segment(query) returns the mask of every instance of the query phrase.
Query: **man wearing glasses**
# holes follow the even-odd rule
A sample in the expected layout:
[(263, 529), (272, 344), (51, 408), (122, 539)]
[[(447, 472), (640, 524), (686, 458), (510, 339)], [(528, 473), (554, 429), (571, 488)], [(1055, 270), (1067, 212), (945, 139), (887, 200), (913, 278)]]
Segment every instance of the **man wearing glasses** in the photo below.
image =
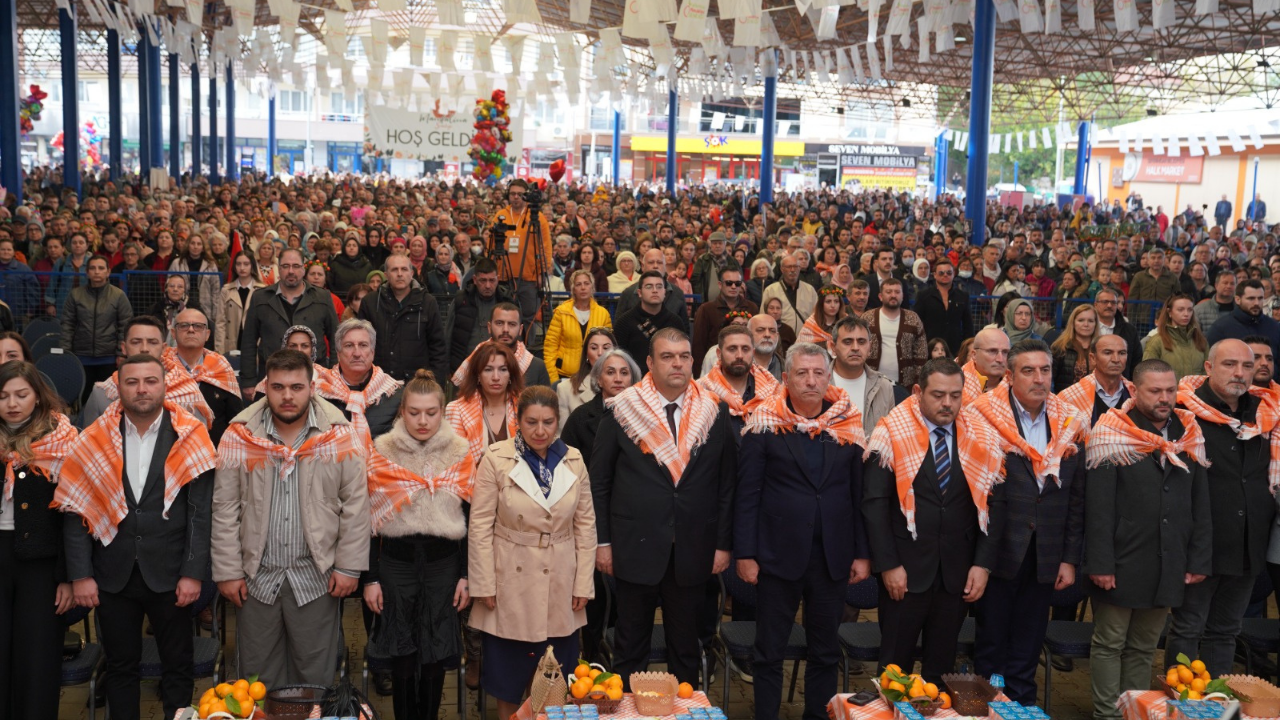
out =
[(217, 445), (231, 420), (244, 408), (234, 370), (224, 356), (206, 349), (211, 334), (208, 318), (200, 309), (188, 308), (177, 314), (174, 321), (173, 332), (177, 347), (167, 347), (164, 351), (165, 364), (169, 369), (180, 368), (195, 380), (206, 403), (212, 411), (212, 420), (209, 426), (210, 439)]
[(299, 250), (291, 248), (281, 252), (279, 263), (279, 282), (254, 293), (246, 310), (240, 342), (241, 359), (240, 386), (245, 400), (252, 401), (258, 382), (262, 379), (261, 370), (268, 356), (280, 348), (286, 332), (293, 325), (307, 326), (321, 342), (317, 348), (317, 362), (326, 367), (331, 366), (331, 352), (336, 348), (335, 337), (338, 320), (329, 290), (308, 285), (304, 280), (303, 256)]
[(955, 268), (947, 258), (938, 261), (933, 270), (934, 285), (918, 293), (914, 310), (924, 324), (927, 339), (931, 341), (940, 337), (946, 341), (948, 349), (953, 353), (958, 350), (963, 341), (973, 336), (974, 332), (972, 315), (968, 312), (969, 295), (954, 286)]
[(1109, 288), (1102, 288), (1095, 297), (1094, 306), (1098, 316), (1098, 332), (1099, 336), (1114, 334), (1124, 338), (1128, 346), (1129, 356), (1124, 376), (1127, 380), (1132, 378), (1134, 369), (1142, 356), (1142, 348), (1137, 330), (1128, 322), (1120, 312), (1120, 298), (1118, 293)]
[(741, 269), (732, 261), (719, 270), (719, 292), (716, 299), (702, 304), (695, 315), (692, 342), (694, 356), (696, 360), (694, 372), (700, 374), (702, 360), (708, 351), (716, 344), (720, 330), (729, 324), (728, 314), (737, 311), (746, 311), (752, 316), (758, 314), (758, 306), (745, 297), (744, 283)]
[(507, 231), (500, 247), (490, 248), (501, 252), (507, 261), (498, 261), (500, 279), (505, 283), (514, 280), (516, 300), (521, 309), (521, 323), (528, 328), (537, 310), (538, 300), (538, 288), (542, 285), (552, 253), (552, 237), (545, 209), (539, 213), (538, 219), (543, 247), (539, 252), (530, 242), (532, 212), (523, 197), (530, 187), (524, 180), (516, 179), (510, 182), (507, 190), (509, 205), (501, 209), (493, 216), (490, 225), (506, 224), (514, 228)]

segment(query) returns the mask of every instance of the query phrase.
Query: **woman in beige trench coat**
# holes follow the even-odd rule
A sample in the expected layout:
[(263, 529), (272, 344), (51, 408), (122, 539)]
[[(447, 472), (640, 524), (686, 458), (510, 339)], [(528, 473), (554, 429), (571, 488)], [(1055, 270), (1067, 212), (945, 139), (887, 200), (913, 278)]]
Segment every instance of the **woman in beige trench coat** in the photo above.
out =
[(587, 469), (579, 452), (557, 439), (560, 421), (558, 397), (550, 388), (535, 386), (523, 390), (517, 405), (518, 431), (514, 437), (490, 446), (477, 470), (470, 511), (468, 576), (474, 602), (469, 625), (483, 633), (481, 687), (498, 700), (498, 717), (507, 718), (516, 712), (547, 644), (552, 645), (566, 675), (571, 674), (579, 655), (578, 629), (586, 623), (585, 605), (594, 593), (593, 579), (596, 545), (595, 518)]

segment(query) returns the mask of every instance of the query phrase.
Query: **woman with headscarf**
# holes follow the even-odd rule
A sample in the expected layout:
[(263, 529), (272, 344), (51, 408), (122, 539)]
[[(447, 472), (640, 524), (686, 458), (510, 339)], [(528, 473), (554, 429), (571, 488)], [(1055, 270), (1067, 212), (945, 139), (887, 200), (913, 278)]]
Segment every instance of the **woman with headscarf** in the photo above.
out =
[(618, 253), (615, 260), (617, 271), (608, 276), (608, 292), (613, 293), (620, 293), (635, 283), (638, 279), (636, 255), (629, 251), (623, 251)]
[(1031, 302), (1023, 298), (1019, 298), (1010, 301), (1004, 311), (1004, 324), (1002, 329), (1009, 338), (1011, 346), (1024, 339), (1041, 339), (1041, 336), (1034, 332), (1034, 311)]
[(919, 296), (919, 294), (930, 286), (931, 280), (931, 265), (928, 259), (921, 257), (915, 260), (911, 267), (909, 297), (913, 299)]

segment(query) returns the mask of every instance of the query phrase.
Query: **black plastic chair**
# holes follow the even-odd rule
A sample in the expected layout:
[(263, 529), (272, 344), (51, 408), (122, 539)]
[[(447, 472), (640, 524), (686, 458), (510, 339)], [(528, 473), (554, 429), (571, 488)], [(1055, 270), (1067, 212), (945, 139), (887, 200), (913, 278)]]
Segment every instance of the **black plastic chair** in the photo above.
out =
[(35, 341), (30, 343), (32, 355), (33, 359), (38, 359), (50, 354), (56, 348), (60, 349), (61, 335), (57, 333), (51, 333), (39, 337)]
[[(881, 632), (878, 622), (861, 621), (841, 624), (838, 630), (839, 641), (842, 653), (843, 692), (849, 693), (849, 661), (870, 662), (878, 662), (881, 642)], [(879, 582), (874, 576), (858, 583), (847, 587), (845, 600), (846, 604), (859, 610), (877, 609), (879, 602)]]
[[(1092, 636), (1094, 626), (1093, 622), (1051, 620), (1048, 625), (1044, 641), (1045, 695), (1044, 705), (1045, 711), (1049, 713), (1051, 698), (1051, 690), (1054, 656), (1076, 659), (1085, 659), (1090, 657)], [(1091, 582), (1082, 576), (1077, 576), (1076, 583), (1069, 588), (1053, 593), (1051, 606), (1056, 607), (1078, 606), (1087, 599), (1088, 593), (1086, 583)]]
[(1280, 619), (1262, 618), (1243, 618), (1240, 633), (1237, 637), (1238, 644), (1242, 645), (1245, 651), (1246, 674), (1253, 675), (1257, 674), (1254, 667), (1259, 654), (1265, 659), (1268, 654), (1277, 654), (1277, 667), (1280, 672)]
[(79, 358), (73, 354), (63, 353), (59, 354), (50, 354), (37, 359), (35, 363), (37, 368), (52, 380), (54, 389), (68, 407), (78, 407), (81, 395), (86, 383), (86, 374)]
[(48, 334), (61, 334), (61, 323), (56, 317), (45, 315), (38, 315), (30, 319), (23, 330), (23, 338), (30, 344), (34, 344), (35, 341)]
[[(722, 700), (723, 707), (727, 712), (730, 683), (730, 659), (750, 667), (754, 659), (754, 645), (756, 637), (756, 621), (723, 621), (723, 611), (717, 614), (718, 622), (715, 645), (725, 673)], [(741, 580), (735, 573), (732, 562), (729, 569), (719, 575), (722, 593), (721, 604), (722, 610), (725, 597), (733, 598), (735, 608), (742, 606), (757, 607), (756, 588)], [(807, 658), (807, 640), (803, 626), (793, 623), (783, 659), (793, 661), (792, 676), (788, 692), (787, 703), (793, 702), (800, 663)]]
[(95, 698), (98, 684), (105, 661), (101, 644), (91, 641), (89, 615), (89, 608), (72, 608), (63, 617), (63, 623), (68, 629), (79, 623), (83, 623), (83, 639), (80, 651), (75, 657), (64, 660), (62, 664), (60, 685), (64, 687), (88, 684), (88, 700), (89, 720), (96, 720), (96, 707)]

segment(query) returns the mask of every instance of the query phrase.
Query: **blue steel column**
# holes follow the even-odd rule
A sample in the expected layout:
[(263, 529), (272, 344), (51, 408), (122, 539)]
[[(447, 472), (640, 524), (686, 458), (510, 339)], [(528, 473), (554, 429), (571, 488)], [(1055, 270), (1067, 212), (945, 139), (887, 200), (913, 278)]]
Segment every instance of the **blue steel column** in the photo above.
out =
[(676, 150), (678, 115), (678, 102), (676, 86), (676, 81), (672, 79), (669, 86), (669, 97), (666, 170), (666, 190), (669, 195), (674, 195), (676, 183)]
[(162, 88), (160, 64), (160, 49), (158, 45), (149, 43), (147, 47), (147, 75), (149, 100), (148, 105), (149, 122), (151, 127), (149, 136), (150, 142), (149, 155), (152, 168), (164, 168), (164, 154), (163, 147), (164, 143), (161, 100), (162, 94)]
[(1013, 181), (1014, 189), (1016, 192), (1016, 186), (1018, 185), (1019, 173), (1019, 162), (1015, 160), (1013, 166)]
[(77, 66), (77, 46), (78, 24), (73, 4), (69, 8), (58, 10), (59, 24), (63, 104), (63, 139), (64, 167), (63, 184), (65, 188), (74, 190), (78, 197), (81, 193), (81, 181), (79, 165), (78, 79)]
[(121, 176), (123, 160), (123, 131), (121, 87), (121, 62), (119, 36), (117, 30), (107, 30), (108, 59), (108, 119), (110, 130), (108, 141), (109, 179), (117, 182)]
[(20, 143), (17, 34), (16, 9), (16, 0), (0, 0), (0, 185), (21, 204), (23, 196)]
[(209, 176), (211, 186), (220, 183), (220, 175), (217, 165), (219, 161), (218, 144), (219, 133), (217, 126), (217, 73), (211, 58), (211, 70), (208, 82), (209, 106), (210, 121), (209, 126), (210, 149), (209, 160), (210, 171)]
[(192, 157), (191, 176), (193, 180), (203, 172), (202, 165), (202, 138), (200, 96), (200, 79), (198, 62), (193, 62), (190, 67), (191, 75), (191, 104), (192, 112), (190, 145), (191, 143)]
[(1260, 157), (1255, 157), (1253, 162), (1254, 169), (1251, 196), (1249, 205), (1245, 206), (1249, 209), (1249, 219), (1251, 223), (1256, 222), (1256, 218), (1258, 198), (1257, 188), (1258, 176), (1260, 161)]
[(226, 69), (225, 101), (226, 107), (225, 111), (226, 119), (226, 165), (225, 172), (227, 180), (233, 181), (238, 179), (238, 160), (235, 142), (236, 138), (235, 131), (235, 112), (234, 61), (229, 60)]
[(177, 54), (171, 52), (168, 56), (169, 84), (169, 175), (176, 179), (181, 177), (180, 128), (180, 111), (179, 58)]
[(759, 200), (761, 204), (773, 202), (774, 162), (774, 138), (776, 130), (776, 74), (769, 74), (764, 77), (763, 118), (762, 148), (761, 155)]
[(971, 242), (977, 246), (985, 243), (986, 196), (992, 86), (993, 82), (996, 17), (993, 0), (975, 0), (975, 33), (973, 49), (970, 96), (969, 153), (967, 171), (965, 215), (972, 228)]
[(139, 176), (144, 179), (148, 176), (151, 165), (150, 152), (151, 146), (150, 139), (151, 131), (149, 106), (149, 99), (150, 85), (147, 78), (149, 47), (149, 39), (144, 25), (138, 24), (139, 38), (135, 46), (137, 62), (138, 79), (139, 157)]
[(268, 156), (267, 167), (268, 175), (272, 175), (275, 173), (274, 166), (274, 161), (277, 151), (277, 126), (276, 103), (276, 97), (272, 96), (269, 100), (268, 105)]
[(613, 186), (617, 187), (621, 184), (620, 173), (621, 137), (621, 111), (615, 110), (613, 114), (613, 135), (612, 139), (611, 158), (612, 176)]
[(945, 157), (943, 151), (943, 147), (945, 135), (945, 131), (935, 139), (934, 178), (935, 176), (935, 200), (941, 197), (944, 189), (944, 170), (943, 165)]
[(1084, 194), (1087, 176), (1086, 174), (1089, 154), (1089, 121), (1082, 121), (1078, 127), (1078, 134), (1077, 157), (1073, 189), (1073, 193), (1077, 195)]

